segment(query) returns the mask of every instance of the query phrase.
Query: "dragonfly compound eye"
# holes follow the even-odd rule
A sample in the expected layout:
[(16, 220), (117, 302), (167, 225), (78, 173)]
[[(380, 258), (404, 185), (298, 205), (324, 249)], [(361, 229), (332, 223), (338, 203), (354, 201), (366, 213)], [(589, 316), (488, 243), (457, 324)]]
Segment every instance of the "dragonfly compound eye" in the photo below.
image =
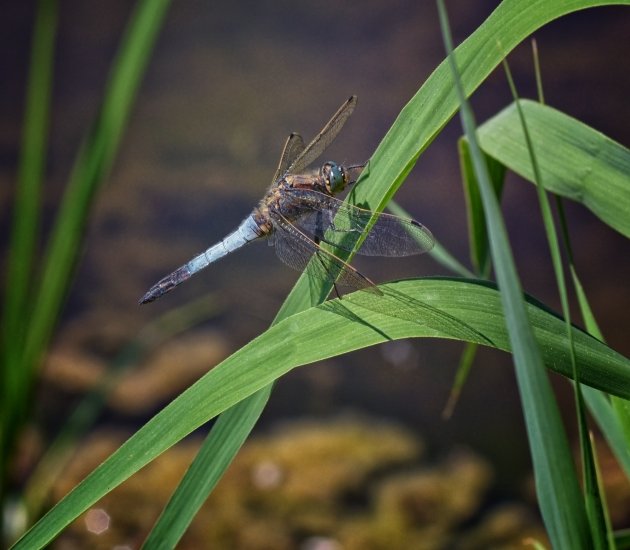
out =
[(322, 168), (322, 175), (325, 181), (327, 190), (333, 194), (337, 193), (343, 190), (347, 183), (344, 168), (332, 162), (326, 162)]

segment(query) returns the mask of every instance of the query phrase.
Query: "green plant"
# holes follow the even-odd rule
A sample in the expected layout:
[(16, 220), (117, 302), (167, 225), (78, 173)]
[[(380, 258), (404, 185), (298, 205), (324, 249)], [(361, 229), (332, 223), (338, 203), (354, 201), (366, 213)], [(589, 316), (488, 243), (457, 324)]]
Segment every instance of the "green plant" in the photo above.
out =
[[(285, 302), (272, 327), (224, 361), (153, 418), (41, 520), (16, 544), (16, 548), (43, 547), (91, 504), (193, 430), (220, 414), (203, 448), (144, 546), (174, 547), (197, 509), (237, 452), (265, 406), (273, 381), (292, 368), (390, 339), (414, 337), (443, 337), (509, 350), (514, 353), (526, 403), (532, 452), (541, 484), (550, 483), (539, 495), (549, 534), (557, 544), (589, 548), (590, 536), (605, 547), (597, 522), (588, 526), (562, 429), (555, 425), (545, 434), (545, 420), (556, 416), (554, 399), (545, 387), (543, 365), (571, 378), (578, 376), (571, 357), (579, 367), (579, 382), (626, 400), (630, 397), (630, 362), (595, 338), (570, 325), (537, 301), (522, 297), (501, 228), (500, 216), (492, 199), (479, 150), (471, 150), (485, 205), (482, 215), (477, 201), (475, 218), (487, 224), (493, 263), (498, 274), (502, 292), (512, 287), (511, 293), (504, 297), (491, 282), (450, 278), (413, 280), (383, 285), (383, 298), (360, 293), (317, 306), (332, 289), (323, 285), (316, 289), (303, 276)], [(462, 96), (470, 95), (512, 48), (543, 24), (572, 11), (608, 3), (601, 1), (552, 1), (527, 3), (505, 0), (476, 32), (453, 52), (458, 65), (453, 73), (445, 60), (405, 107), (371, 159), (363, 179), (370, 178), (372, 186), (357, 186), (349, 199), (382, 211), (422, 153), (454, 114), (460, 103), (452, 78), (461, 71)], [(611, 147), (619, 154), (606, 158), (598, 170), (610, 171), (606, 178), (584, 182), (596, 196), (611, 197), (610, 203), (629, 206), (628, 190), (612, 196), (608, 188), (611, 173), (627, 176), (628, 151), (601, 136), (598, 145)], [(628, 454), (627, 422), (605, 395), (596, 394), (592, 401), (599, 408), (598, 421), (618, 452)], [(481, 149), (513, 170), (513, 158), (531, 167), (531, 150), (524, 139), (519, 140), (519, 152), (504, 156), (490, 152), (491, 125), (478, 130)], [(520, 106), (534, 141), (538, 105), (516, 103), (512, 108), (511, 131), (523, 134)], [(484, 233), (476, 223), (476, 264), (483, 272), (488, 256)], [(551, 191), (548, 165), (533, 146), (542, 177), (531, 177)], [(607, 204), (595, 213), (606, 223), (619, 219)], [(554, 122), (556, 113), (544, 110), (543, 121), (555, 128), (574, 122)], [(323, 342), (314, 337), (322, 332), (338, 336)]]

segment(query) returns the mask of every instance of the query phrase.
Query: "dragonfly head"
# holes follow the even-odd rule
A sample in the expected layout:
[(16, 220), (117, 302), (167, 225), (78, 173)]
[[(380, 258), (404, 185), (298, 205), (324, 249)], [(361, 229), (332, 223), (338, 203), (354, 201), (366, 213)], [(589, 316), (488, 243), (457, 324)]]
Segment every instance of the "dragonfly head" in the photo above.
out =
[(346, 173), (343, 167), (333, 162), (326, 162), (322, 167), (320, 171), (322, 177), (325, 183), (326, 189), (328, 192), (334, 195), (342, 191), (349, 184)]

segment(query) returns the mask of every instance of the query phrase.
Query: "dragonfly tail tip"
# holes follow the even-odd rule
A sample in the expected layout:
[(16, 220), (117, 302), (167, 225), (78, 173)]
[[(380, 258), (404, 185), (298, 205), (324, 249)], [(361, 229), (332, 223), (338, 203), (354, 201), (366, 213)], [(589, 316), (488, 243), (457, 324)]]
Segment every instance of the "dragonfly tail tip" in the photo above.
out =
[(157, 283), (151, 287), (139, 301), (139, 305), (155, 301), (163, 295), (170, 291), (182, 282), (188, 279), (192, 275), (187, 265), (185, 265), (162, 279)]
[(141, 305), (152, 302), (153, 301), (158, 297), (153, 295), (151, 291), (149, 291), (138, 301), (139, 305)]

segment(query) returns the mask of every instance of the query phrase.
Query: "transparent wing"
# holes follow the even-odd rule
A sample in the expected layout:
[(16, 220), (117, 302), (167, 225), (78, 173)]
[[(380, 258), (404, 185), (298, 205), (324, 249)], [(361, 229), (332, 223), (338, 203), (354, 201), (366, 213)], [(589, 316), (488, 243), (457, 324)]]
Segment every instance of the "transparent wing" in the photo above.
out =
[(304, 150), (305, 148), (304, 142), (300, 134), (296, 133), (291, 133), (287, 139), (276, 171), (271, 183), (274, 183), (282, 176), (286, 173), (291, 165)]
[[(294, 195), (293, 201), (305, 209), (292, 223), (306, 234), (317, 240), (323, 241), (351, 252), (358, 235), (366, 232), (371, 218), (375, 215), (372, 211), (354, 206), (328, 195), (314, 190), (295, 189), (286, 191)], [(380, 213), (357, 253), (369, 256), (399, 257), (423, 253), (431, 250), (434, 244), (434, 239), (430, 231), (417, 221), (404, 219), (393, 215)]]
[[(290, 267), (299, 271), (307, 270), (308, 274), (334, 284), (335, 283), (355, 289), (364, 289), (378, 294), (382, 294), (373, 282), (359, 272), (353, 267), (324, 249), (294, 226), (283, 216), (277, 212), (271, 214), (275, 229), (270, 241), (274, 246), (276, 253), (280, 260)], [(315, 254), (315, 261), (309, 262)]]
[(288, 166), (288, 171), (292, 173), (299, 173), (317, 159), (340, 132), (343, 126), (354, 110), (357, 102), (357, 98), (354, 94), (342, 105), (320, 132), (306, 147), (296, 159)]

